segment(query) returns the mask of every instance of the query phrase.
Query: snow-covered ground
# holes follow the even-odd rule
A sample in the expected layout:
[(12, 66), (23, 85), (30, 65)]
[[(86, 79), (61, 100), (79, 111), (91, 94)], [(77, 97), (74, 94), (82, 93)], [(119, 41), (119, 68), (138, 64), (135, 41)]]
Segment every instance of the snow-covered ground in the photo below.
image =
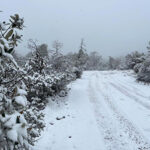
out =
[(58, 103), (51, 101), (45, 110), (46, 116), (45, 115), (46, 126), (45, 130), (39, 140), (35, 147), (35, 150), (150, 150), (150, 86), (135, 82), (134, 73), (127, 71), (96, 71), (94, 72), (84, 72), (82, 78), (70, 84), (71, 90), (68, 96), (64, 99), (60, 99)]

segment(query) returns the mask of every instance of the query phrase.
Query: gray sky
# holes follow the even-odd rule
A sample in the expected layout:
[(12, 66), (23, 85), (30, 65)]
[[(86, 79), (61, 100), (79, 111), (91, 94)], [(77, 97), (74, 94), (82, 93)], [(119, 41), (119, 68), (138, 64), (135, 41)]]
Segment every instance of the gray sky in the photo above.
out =
[(8, 16), (15, 13), (19, 13), (25, 19), (25, 23), (26, 27), (23, 32), (23, 43), (17, 48), (19, 52), (23, 54), (27, 53), (28, 49), (25, 47), (29, 38), (37, 39), (41, 43), (47, 43), (51, 49), (52, 41), (57, 40), (61, 41), (64, 45), (63, 50), (65, 53), (71, 51), (78, 51), (79, 45), (81, 38), (85, 38), (87, 49), (87, 51), (99, 51), (99, 53), (105, 56), (110, 56), (108, 55), (116, 56), (124, 54), (135, 50), (142, 51), (146, 51), (146, 47), (150, 38), (150, 0), (1, 0), (1, 9), (4, 12), (0, 14), (1, 19), (8, 19)]

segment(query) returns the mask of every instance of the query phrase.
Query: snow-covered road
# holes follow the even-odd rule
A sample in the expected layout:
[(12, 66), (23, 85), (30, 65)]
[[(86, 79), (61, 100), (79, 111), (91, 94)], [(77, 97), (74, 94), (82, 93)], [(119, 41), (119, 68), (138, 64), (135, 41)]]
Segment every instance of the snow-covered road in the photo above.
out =
[(62, 102), (57, 104), (51, 100), (45, 111), (46, 115), (45, 119), (46, 121), (46, 127), (39, 141), (35, 147), (35, 150), (150, 150), (150, 86), (141, 83), (137, 83), (134, 78), (132, 72), (126, 71), (104, 71), (100, 72), (97, 71), (93, 72), (84, 72), (82, 78), (70, 84), (71, 90), (68, 96), (65, 100), (58, 100)]

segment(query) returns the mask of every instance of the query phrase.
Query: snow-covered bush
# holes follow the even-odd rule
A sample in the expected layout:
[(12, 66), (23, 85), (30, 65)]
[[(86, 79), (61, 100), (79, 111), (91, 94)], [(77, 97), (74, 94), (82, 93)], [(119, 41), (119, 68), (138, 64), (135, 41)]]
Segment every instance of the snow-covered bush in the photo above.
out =
[(26, 62), (26, 58), (25, 57), (20, 55), (20, 54), (16, 52), (15, 51), (12, 55), (19, 66), (22, 67), (24, 66)]
[(40, 54), (42, 53), (38, 51), (40, 46), (37, 43), (32, 40), (30, 40), (29, 46), (32, 50), (32, 54), (29, 59), (26, 63), (24, 69), (26, 73), (26, 77), (24, 79), (25, 84), (27, 87), (27, 98), (29, 103), (27, 111), (25, 111), (25, 118), (26, 118), (28, 122), (29, 128), (28, 132), (30, 141), (28, 142), (33, 145), (34, 145), (35, 138), (39, 136), (45, 125), (43, 120), (44, 114), (40, 112), (46, 107), (46, 105), (48, 102), (47, 98), (50, 97), (61, 96), (66, 96), (67, 92), (67, 84), (71, 81), (73, 80), (73, 76), (70, 76), (74, 73), (72, 73), (67, 65), (65, 57), (61, 55), (61, 59), (58, 55), (53, 56), (53, 61), (49, 61), (51, 60), (46, 56)]
[[(67, 84), (78, 77), (82, 75), (80, 70), (77, 74), (78, 69), (79, 68), (75, 67), (75, 63), (72, 63), (72, 59), (71, 59), (65, 55), (62, 55), (59, 51), (59, 43), (55, 41), (55, 50), (51, 51), (50, 50), (50, 54), (47, 54), (47, 48), (45, 45), (41, 50), (41, 45), (37, 44), (37, 42), (32, 40), (30, 40), (28, 46), (32, 51), (32, 53), (30, 53), (30, 56), (24, 68), (27, 74), (27, 76), (25, 79), (25, 83), (28, 89), (28, 96), (27, 94), (28, 99), (32, 106), (36, 107), (40, 110), (44, 109), (47, 103), (47, 97), (49, 96), (53, 96), (60, 95), (62, 96), (67, 94)], [(42, 53), (43, 48), (44, 50), (44, 54)]]
[[(140, 81), (148, 83), (150, 82), (150, 50), (149, 52), (145, 54), (141, 53), (135, 52), (126, 56), (126, 60), (127, 68), (129, 69), (133, 69), (136, 74), (137, 72), (137, 81)], [(147, 47), (149, 51), (150, 47)]]
[[(35, 106), (34, 106), (30, 103), (28, 106), (26, 111), (24, 111), (24, 115), (26, 120), (27, 120), (28, 124), (28, 127), (27, 131), (28, 135), (28, 142), (32, 145), (34, 145), (35, 142), (37, 137), (39, 137), (45, 126), (44, 119), (44, 114)], [(38, 100), (33, 101), (36, 102), (38, 102)]]
[[(13, 99), (7, 98), (5, 93), (2, 92), (4, 91), (0, 91), (1, 95), (0, 102), (1, 106), (0, 111), (1, 112), (0, 119), (0, 148), (2, 148), (2, 147), (7, 150), (12, 149), (20, 149), (20, 150), (24, 149), (28, 149), (28, 144), (27, 127), (27, 123), (24, 117), (23, 112), (27, 104), (27, 100), (25, 96), (27, 94), (26, 91), (23, 90), (16, 87), (16, 91), (14, 96)], [(3, 93), (3, 95), (1, 94)]]
[(133, 69), (135, 73), (139, 73), (143, 65), (143, 63), (137, 63), (133, 68)]
[(21, 39), (21, 36), (17, 34), (17, 29), (22, 31), (24, 20), (20, 18), (18, 14), (13, 15), (15, 16), (11, 16), (11, 18), (8, 23), (4, 22), (0, 22), (0, 149), (11, 150), (24, 150), (29, 148), (27, 132), (27, 123), (25, 119), (23, 114), (25, 109), (26, 109), (27, 104), (27, 100), (26, 98), (27, 92), (25, 91), (25, 87), (23, 82), (22, 79), (24, 72), (18, 66), (12, 55), (13, 52), (18, 43)]
[(139, 64), (141, 65), (138, 67), (138, 71), (137, 74), (138, 72), (137, 79), (138, 81), (149, 82), (150, 82), (150, 54), (149, 53), (147, 54), (146, 55), (144, 58), (143, 62)]
[(75, 67), (73, 67), (73, 72), (75, 75), (75, 77), (76, 79), (81, 78), (82, 72), (83, 71), (79, 68)]
[[(29, 101), (33, 102), (32, 101), (32, 98), (36, 96), (37, 97), (41, 99), (41, 103), (43, 106), (43, 103), (46, 104), (47, 102), (46, 98), (49, 96), (52, 96), (59, 93), (62, 89), (66, 88), (66, 84), (68, 84), (69, 76), (69, 70), (67, 70), (67, 66), (64, 65), (67, 63), (61, 64), (61, 68), (60, 70), (59, 68), (60, 66), (58, 65), (57, 64), (57, 68), (55, 64), (59, 63), (57, 58), (55, 55), (55, 59), (56, 60), (52, 59), (56, 62), (54, 63), (50, 61), (47, 63), (48, 62), (48, 58), (44, 57), (45, 58), (41, 57), (41, 56), (39, 52), (38, 46), (34, 43), (35, 46), (32, 58), (29, 59), (25, 66), (25, 70), (27, 71), (28, 76), (26, 82), (26, 84), (28, 88), (28, 95)], [(63, 62), (66, 60), (64, 59), (62, 60), (64, 60)], [(31, 42), (30, 44), (32, 44)]]
[(142, 53), (140, 53), (136, 51), (132, 53), (127, 55), (126, 58), (126, 63), (127, 69), (133, 69), (135, 65), (136, 65), (143, 62), (143, 60), (144, 54)]

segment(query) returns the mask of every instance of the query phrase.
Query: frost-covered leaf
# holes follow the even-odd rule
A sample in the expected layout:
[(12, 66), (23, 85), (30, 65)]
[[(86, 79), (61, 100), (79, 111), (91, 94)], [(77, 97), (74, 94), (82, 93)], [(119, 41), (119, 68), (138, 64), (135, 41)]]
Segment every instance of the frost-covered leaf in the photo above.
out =
[(7, 40), (8, 40), (13, 33), (13, 29), (12, 29), (8, 31), (5, 37)]
[(16, 95), (15, 100), (16, 103), (25, 107), (27, 104), (27, 100), (25, 96), (17, 96)]

